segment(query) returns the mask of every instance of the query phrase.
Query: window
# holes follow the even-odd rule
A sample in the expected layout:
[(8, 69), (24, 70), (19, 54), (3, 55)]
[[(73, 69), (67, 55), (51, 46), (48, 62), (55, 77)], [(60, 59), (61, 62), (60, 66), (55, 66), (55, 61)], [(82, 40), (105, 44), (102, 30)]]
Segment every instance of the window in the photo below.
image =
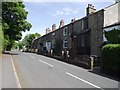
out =
[(52, 49), (54, 49), (55, 41), (56, 40), (52, 40)]
[(81, 27), (82, 25), (82, 31), (84, 28), (84, 20), (82, 18), (81, 25), (82, 23)]
[(82, 30), (87, 29), (88, 29), (88, 18), (84, 18), (86, 19), (82, 19)]
[(55, 33), (52, 33), (52, 37), (54, 40), (55, 36)]
[(66, 27), (64, 28), (63, 29), (63, 36), (66, 36), (68, 32), (68, 28)]
[(67, 40), (63, 40), (63, 48), (67, 48), (68, 46), (68, 41)]
[(50, 50), (51, 48), (51, 42), (46, 42), (46, 46), (47, 50)]

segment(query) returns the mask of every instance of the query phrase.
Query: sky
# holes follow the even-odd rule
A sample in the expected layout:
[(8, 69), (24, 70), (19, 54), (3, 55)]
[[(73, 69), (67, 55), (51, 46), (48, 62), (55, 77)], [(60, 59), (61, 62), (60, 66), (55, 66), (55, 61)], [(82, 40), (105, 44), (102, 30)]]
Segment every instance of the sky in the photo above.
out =
[(93, 0), (91, 1), (93, 2), (88, 1), (90, 2), (85, 1), (83, 2), (69, 2), (66, 0), (66, 2), (54, 2), (56, 1), (50, 2), (43, 2), (38, 0), (30, 1), (31, 0), (27, 1), (28, 0), (24, 1), (26, 11), (28, 11), (28, 14), (27, 21), (31, 23), (32, 25), (32, 29), (31, 27), (30, 31), (25, 32), (21, 33), (23, 34), (23, 37), (22, 38), (26, 37), (24, 36), (30, 33), (38, 33), (42, 35), (45, 35), (46, 31), (46, 28), (48, 28), (52, 29), (52, 25), (55, 24), (56, 24), (56, 28), (60, 27), (59, 26), (60, 20), (64, 20), (64, 24), (66, 25), (70, 23), (71, 21), (71, 19), (75, 18), (77, 20), (85, 16), (86, 16), (86, 8), (88, 4), (93, 4), (97, 10), (97, 11), (102, 9), (114, 3), (114, 0), (110, 0), (105, 2), (105, 0), (102, 1), (104, 2), (101, 2), (102, 0), (98, 2), (97, 2)]

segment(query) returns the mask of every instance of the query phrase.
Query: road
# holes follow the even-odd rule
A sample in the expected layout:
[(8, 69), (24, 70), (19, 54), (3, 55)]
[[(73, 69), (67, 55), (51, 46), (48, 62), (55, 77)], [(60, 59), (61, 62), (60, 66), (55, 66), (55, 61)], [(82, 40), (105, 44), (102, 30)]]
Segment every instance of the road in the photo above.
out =
[(62, 62), (58, 60), (47, 57), (44, 56), (31, 53), (27, 53), (18, 51), (12, 51), (11, 54), (3, 54), (2, 57), (0, 64), (2, 63), (2, 70), (0, 73), (2, 72), (2, 88), (94, 88), (100, 90), (107, 88), (118, 88), (119, 84), (119, 82), (115, 80), (95, 74), (90, 72), (86, 69), (69, 64)]

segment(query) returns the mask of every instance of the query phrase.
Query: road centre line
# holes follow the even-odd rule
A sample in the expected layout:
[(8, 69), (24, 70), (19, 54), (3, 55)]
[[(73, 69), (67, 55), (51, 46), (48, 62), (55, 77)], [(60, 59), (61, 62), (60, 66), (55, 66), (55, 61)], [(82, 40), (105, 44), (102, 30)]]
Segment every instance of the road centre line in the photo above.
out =
[(18, 88), (21, 88), (21, 85), (17, 74), (13, 60), (11, 56), (10, 55), (11, 59), (11, 60), (14, 72), (17, 84)]
[(59, 60), (55, 60), (54, 58), (46, 57), (41, 55), (37, 55), (35, 54), (38, 58), (39, 56), (45, 58), (47, 58), (51, 61), (53, 61), (64, 65), (72, 67), (81, 69), (85, 71), (89, 71), (88, 70), (81, 68), (78, 67), (74, 65), (70, 64), (67, 63)]
[(66, 72), (66, 74), (75, 78), (88, 84), (96, 88), (98, 88), (102, 90), (105, 90), (100, 87), (94, 84), (92, 84), (92, 83), (80, 78), (68, 72)]
[(54, 67), (54, 66), (46, 62), (39, 59), (39, 61), (45, 64), (51, 66), (49, 67)]
[[(39, 59), (39, 61), (45, 64), (51, 66), (49, 67), (54, 67), (54, 66), (44, 61)], [(31, 56), (32, 55), (28, 55), (32, 58), (35, 59), (35, 57)]]

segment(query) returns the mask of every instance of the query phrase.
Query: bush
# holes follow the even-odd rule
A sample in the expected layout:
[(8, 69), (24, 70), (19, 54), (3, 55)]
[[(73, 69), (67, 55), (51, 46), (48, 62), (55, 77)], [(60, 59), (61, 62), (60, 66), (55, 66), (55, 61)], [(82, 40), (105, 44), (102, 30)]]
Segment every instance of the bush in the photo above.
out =
[(102, 62), (103, 70), (106, 71), (107, 70), (108, 71), (112, 71), (116, 73), (120, 73), (120, 44), (107, 44), (109, 45), (105, 45), (102, 49)]

